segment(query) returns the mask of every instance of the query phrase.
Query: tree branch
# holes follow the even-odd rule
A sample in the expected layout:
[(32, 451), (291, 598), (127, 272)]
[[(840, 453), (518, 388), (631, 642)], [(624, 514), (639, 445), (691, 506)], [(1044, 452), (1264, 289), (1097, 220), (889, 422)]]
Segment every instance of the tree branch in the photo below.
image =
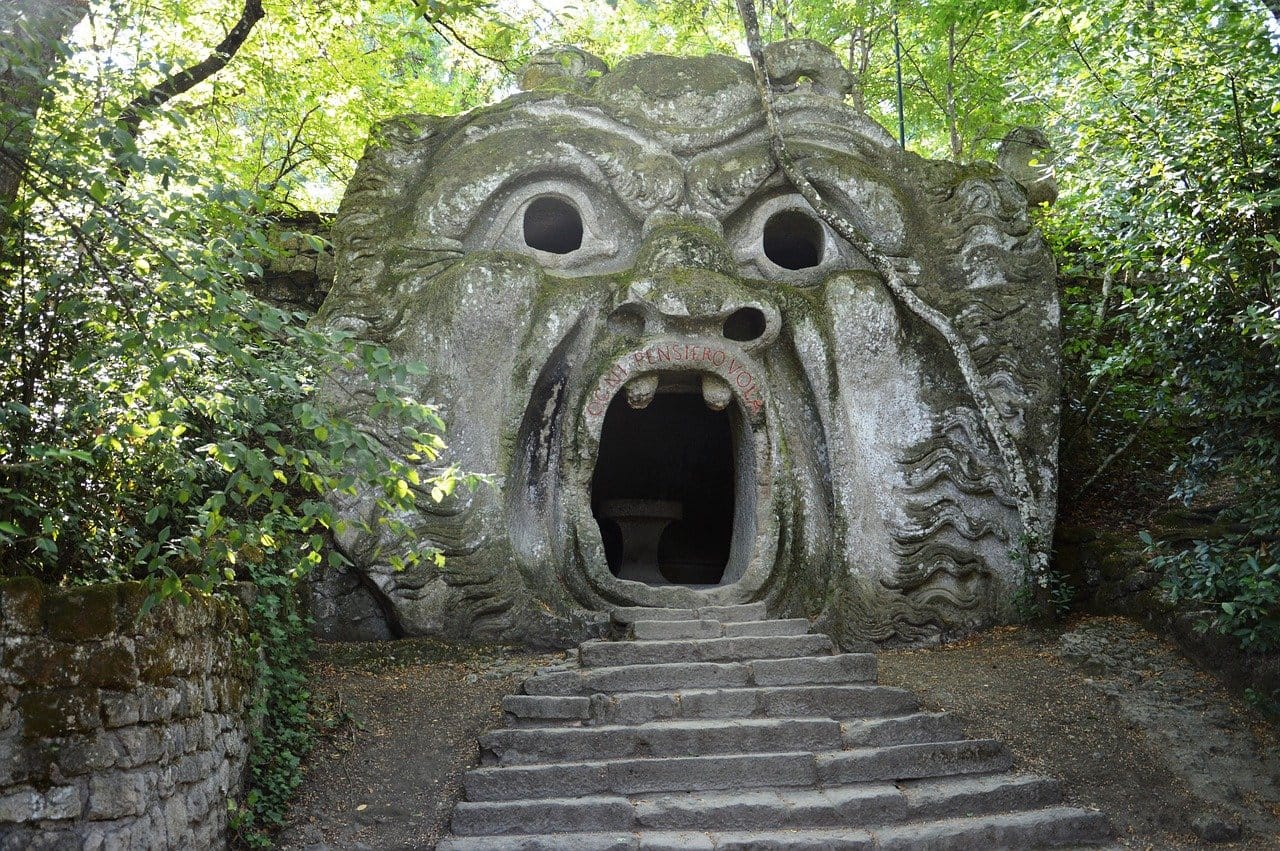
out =
[(1113, 452), (1106, 457), (1082, 485), (1073, 493), (1073, 499), (1078, 499), (1087, 493), (1114, 461), (1125, 453), (1155, 415), (1155, 409), (1153, 406), (1146, 414), (1130, 434), (1116, 446)]
[(423, 17), (437, 34), (447, 42), (450, 38), (469, 52), (478, 57), (499, 65), (509, 73), (515, 73), (516, 70), (509, 61), (483, 52), (470, 44), (446, 21), (441, 18), (433, 18), (424, 13)]
[(118, 124), (135, 140), (142, 123), (147, 114), (174, 97), (184, 93), (210, 77), (226, 66), (244, 43), (255, 24), (265, 16), (261, 0), (246, 0), (240, 18), (210, 55), (200, 62), (176, 74), (170, 76), (130, 102), (119, 115)]
[(966, 343), (947, 317), (921, 299), (907, 283), (895, 266), (849, 219), (826, 202), (796, 164), (786, 147), (773, 105), (754, 0), (735, 0), (745, 29), (773, 157), (795, 188), (821, 218), (870, 261), (897, 302), (943, 337), (951, 350), (970, 394), (1004, 464), (1018, 509), (1030, 570), (1038, 577), (1046, 576), (1049, 563), (1047, 525), (1040, 512), (1037, 497), (1028, 477), (1026, 466), (1014, 439), (984, 385), (982, 376)]

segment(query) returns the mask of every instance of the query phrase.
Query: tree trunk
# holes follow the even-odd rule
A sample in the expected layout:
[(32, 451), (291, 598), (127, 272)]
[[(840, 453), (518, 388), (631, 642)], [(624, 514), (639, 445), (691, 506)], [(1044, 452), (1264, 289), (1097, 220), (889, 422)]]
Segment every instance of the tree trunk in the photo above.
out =
[(956, 106), (954, 81), (955, 77), (955, 67), (957, 59), (955, 34), (956, 26), (953, 21), (948, 28), (948, 44), (947, 75), (945, 93), (945, 108), (952, 158), (957, 161), (962, 160), (963, 148), (958, 129), (958, 118)]
[(38, 111), (45, 93), (49, 74), (60, 60), (58, 44), (66, 39), (88, 10), (88, 0), (0, 0), (0, 44), (4, 45), (0, 58), (0, 238), (4, 237), (12, 226), (10, 211), (22, 180)]

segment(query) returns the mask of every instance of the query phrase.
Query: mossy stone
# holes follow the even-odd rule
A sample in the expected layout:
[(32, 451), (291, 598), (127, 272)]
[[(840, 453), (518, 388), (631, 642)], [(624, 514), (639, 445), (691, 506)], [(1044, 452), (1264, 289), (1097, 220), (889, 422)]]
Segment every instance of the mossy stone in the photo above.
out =
[(179, 643), (176, 638), (162, 634), (156, 633), (138, 641), (135, 647), (135, 654), (140, 679), (146, 682), (155, 683), (173, 675), (178, 668), (178, 653)]
[(43, 586), (38, 580), (32, 577), (17, 577), (0, 581), (0, 615), (7, 631), (12, 634), (27, 634), (39, 632), (41, 628), (41, 618), (40, 614)]
[(46, 630), (51, 638), (75, 643), (104, 639), (116, 633), (118, 625), (117, 612), (117, 588), (113, 585), (100, 585), (52, 591), (44, 595), (42, 610)]
[(99, 695), (97, 689), (86, 687), (75, 687), (62, 689), (26, 692), (18, 698), (19, 713), (23, 719), (23, 735), (28, 739), (45, 739), (90, 731), (99, 726)]
[(36, 640), (7, 650), (4, 657), (4, 668), (14, 673), (22, 683), (28, 686), (69, 686), (79, 684), (82, 673), (82, 665), (76, 646), (60, 642), (40, 641)]
[(115, 640), (90, 648), (82, 664), (83, 682), (87, 685), (123, 690), (128, 690), (136, 686), (139, 674), (132, 645), (122, 640)]

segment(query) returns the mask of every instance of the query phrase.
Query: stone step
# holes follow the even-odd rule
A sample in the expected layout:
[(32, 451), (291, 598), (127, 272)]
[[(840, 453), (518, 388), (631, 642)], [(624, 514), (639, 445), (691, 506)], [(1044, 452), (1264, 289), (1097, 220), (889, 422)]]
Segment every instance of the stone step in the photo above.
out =
[(590, 698), (586, 696), (562, 696), (513, 694), (502, 697), (502, 707), (508, 726), (518, 726), (570, 722), (582, 722), (591, 718), (592, 711)]
[(868, 718), (913, 713), (920, 707), (918, 701), (909, 691), (885, 686), (859, 684), (855, 685), (818, 685), (759, 687), (732, 689), (693, 689), (670, 692), (638, 692), (594, 695), (589, 698), (590, 723), (633, 724), (668, 718), (808, 717), (849, 718)]
[(847, 721), (843, 725), (845, 746), (851, 748), (924, 742), (953, 741), (965, 738), (962, 725), (946, 713), (915, 713), (879, 718), (865, 718)]
[(616, 796), (589, 796), (492, 802), (459, 802), (451, 818), (451, 830), (455, 835), (477, 836), (492, 836), (520, 833), (567, 833), (587, 831), (631, 830), (635, 821), (635, 806), (627, 797)]
[(522, 689), (527, 695), (589, 695), (597, 693), (640, 692), (708, 688), (739, 688), (751, 686), (767, 686), (862, 683), (874, 681), (876, 676), (876, 658), (868, 653), (722, 663), (672, 663), (642, 664), (539, 672), (523, 682)]
[(999, 741), (986, 739), (961, 741), (916, 743), (879, 747), (857, 748), (834, 753), (816, 754), (819, 784), (829, 786), (878, 780), (899, 780), (1006, 771), (1012, 766), (1012, 757)]
[(852, 785), (827, 789), (737, 790), (721, 792), (697, 792), (662, 795), (638, 798), (634, 802), (637, 827), (642, 829), (716, 831), (755, 830), (781, 828), (788, 829), (850, 825), (884, 824), (901, 820), (908, 812), (905, 797), (892, 783)]
[(829, 718), (738, 718), (734, 719), (657, 721), (641, 725), (515, 728), (493, 731), (480, 738), (482, 764), (521, 765), (578, 761), (680, 756), (691, 754), (744, 754), (764, 752), (809, 750), (828, 751), (842, 747), (842, 731), (839, 723)]
[(537, 764), (508, 764), (475, 768), (464, 777), (467, 800), (482, 801), (655, 792), (705, 791), (773, 787), (814, 786), (832, 787), (867, 782), (906, 780), (1008, 771), (1012, 760), (999, 742), (980, 740), (930, 743), (826, 752), (801, 751), (746, 753), (572, 761)]
[(463, 780), (468, 801), (514, 800), (526, 798), (565, 797), (611, 794), (739, 789), (762, 787), (812, 786), (817, 780), (815, 755), (811, 752), (776, 752), (756, 754), (739, 754), (582, 762), (529, 766), (482, 767), (468, 771)]
[(684, 662), (714, 662), (796, 658), (832, 653), (832, 641), (825, 635), (803, 634), (786, 636), (747, 636), (723, 638), (695, 638), (643, 641), (620, 641), (594, 640), (585, 642), (579, 646), (579, 662), (585, 668)]
[(647, 620), (634, 623), (631, 630), (632, 637), (637, 640), (659, 640), (689, 638), (714, 638), (718, 637), (800, 635), (808, 633), (811, 624), (805, 618), (734, 622), (724, 623), (720, 621), (707, 619), (689, 620)]
[(706, 606), (695, 608), (619, 607), (613, 610), (612, 615), (614, 622), (622, 624), (631, 624), (641, 621), (706, 620), (717, 620), (721, 622), (760, 621), (768, 618), (767, 608), (763, 602), (723, 606)]
[(901, 781), (896, 784), (906, 798), (909, 819), (962, 817), (1023, 809), (1036, 809), (1056, 806), (1062, 803), (1063, 798), (1060, 784), (1054, 779), (1038, 775), (999, 773)]
[(769, 686), (852, 683), (874, 681), (877, 675), (877, 660), (873, 653), (850, 653), (834, 655), (772, 660), (759, 660), (751, 663), (752, 683), (758, 686)]
[(919, 709), (919, 702), (912, 693), (899, 688), (865, 684), (847, 685), (816, 685), (714, 689), (689, 689), (666, 692), (629, 692), (584, 696), (508, 695), (501, 702), (509, 726), (531, 726), (557, 723), (592, 724), (636, 724), (678, 718), (795, 717), (815, 717), (877, 719), (886, 716), (908, 716)]
[(724, 831), (884, 825), (909, 820), (954, 818), (1051, 807), (1062, 802), (1058, 783), (1045, 777), (1007, 775), (927, 781), (931, 786), (908, 788), (888, 783), (859, 784), (821, 789), (768, 789), (690, 792), (634, 797), (608, 796), (460, 803), (453, 816), (453, 832), (464, 835), (622, 830)]
[(739, 829), (830, 827), (858, 824), (864, 826), (902, 821), (974, 816), (1055, 806), (1062, 802), (1060, 785), (1048, 777), (1006, 774), (907, 782), (933, 784), (925, 794), (915, 790), (909, 794), (903, 782), (854, 784), (827, 788), (684, 793), (635, 799), (639, 826), (666, 829), (734, 830)]
[(875, 830), (874, 837), (876, 851), (918, 851), (925, 848), (940, 851), (967, 851), (971, 849), (1020, 848), (1053, 848), (1067, 844), (1080, 845), (1107, 843), (1113, 839), (1114, 831), (1108, 819), (1100, 812), (1070, 807), (1051, 808), (902, 824)]
[(1104, 816), (1092, 811), (1066, 807), (1054, 808), (932, 821), (912, 822), (887, 826), (790, 829), (687, 831), (620, 831), (445, 838), (437, 847), (439, 851), (606, 851), (641, 849), (648, 851), (745, 851), (752, 848), (774, 851), (864, 851), (965, 851), (1006, 848), (1029, 849), (1095, 846), (1110, 842), (1114, 834)]

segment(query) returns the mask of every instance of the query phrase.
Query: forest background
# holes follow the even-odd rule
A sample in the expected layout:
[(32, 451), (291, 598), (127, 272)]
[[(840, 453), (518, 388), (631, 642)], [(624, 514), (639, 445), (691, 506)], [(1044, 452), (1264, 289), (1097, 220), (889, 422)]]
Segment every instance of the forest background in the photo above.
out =
[[(336, 521), (324, 495), (371, 482), (392, 507), (440, 497), (466, 478), (450, 468), (429, 481), (380, 452), (358, 429), (311, 404), (312, 389), (328, 370), (364, 369), (384, 388), (369, 405), (395, 416), (423, 459), (436, 457), (444, 427), (431, 409), (399, 391), (406, 373), (381, 349), (306, 328), (306, 317), (257, 301), (246, 287), (287, 241), (320, 242), (314, 234), (288, 232), (301, 213), (333, 214), (374, 122), (404, 112), (454, 114), (511, 93), (522, 60), (552, 43), (573, 43), (613, 63), (633, 52), (746, 54), (742, 27), (732, 1), (578, 0), (7, 0), (0, 7), (0, 572), (63, 584), (144, 578), (159, 600), (246, 579), (260, 588), (254, 619), (264, 652), (263, 732), (254, 754), (255, 787), (238, 821), (245, 842), (260, 844), (281, 815), (313, 728), (302, 669), (307, 624), (292, 589), (311, 567), (339, 556), (324, 545)], [(961, 161), (994, 159), (997, 142), (1016, 125), (1040, 126), (1055, 149), (1059, 202), (1035, 213), (1058, 258), (1063, 314), (1064, 373), (1061, 507), (1067, 519), (1118, 526), (1144, 542), (1168, 598), (1207, 608), (1206, 625), (1256, 654), (1280, 650), (1280, 21), (1280, 3), (1218, 0), (1031, 2), (1010, 0), (767, 0), (760, 8), (765, 39), (812, 37), (845, 56), (857, 82), (852, 100), (888, 129), (901, 131), (911, 152)], [(1193, 503), (1210, 522), (1191, 544), (1170, 549), (1142, 530), (1153, 510), (1171, 500)], [(1049, 615), (1068, 611), (1077, 589), (1056, 579)]]

